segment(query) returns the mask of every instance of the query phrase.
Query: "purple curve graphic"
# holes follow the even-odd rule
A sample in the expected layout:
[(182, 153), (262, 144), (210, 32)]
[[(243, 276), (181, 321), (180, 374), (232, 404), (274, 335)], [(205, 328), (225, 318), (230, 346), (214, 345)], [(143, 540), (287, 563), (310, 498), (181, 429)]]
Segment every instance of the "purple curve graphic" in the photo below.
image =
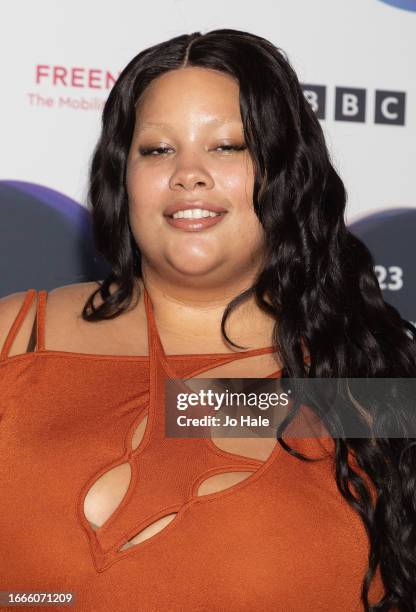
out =
[(57, 211), (68, 219), (74, 225), (84, 232), (89, 230), (90, 225), (90, 214), (88, 210), (80, 204), (61, 193), (48, 187), (39, 184), (15, 180), (1, 180), (0, 184), (3, 184), (30, 195), (37, 200)]
[(348, 225), (349, 229), (355, 229), (364, 230), (368, 229), (373, 228), (382, 224), (389, 219), (395, 219), (403, 215), (409, 214), (411, 211), (415, 212), (416, 208), (406, 207), (408, 208), (402, 207), (401, 208), (385, 209), (385, 210), (372, 213)]
[(411, 11), (416, 11), (416, 0), (379, 0), (384, 3), (400, 9)]

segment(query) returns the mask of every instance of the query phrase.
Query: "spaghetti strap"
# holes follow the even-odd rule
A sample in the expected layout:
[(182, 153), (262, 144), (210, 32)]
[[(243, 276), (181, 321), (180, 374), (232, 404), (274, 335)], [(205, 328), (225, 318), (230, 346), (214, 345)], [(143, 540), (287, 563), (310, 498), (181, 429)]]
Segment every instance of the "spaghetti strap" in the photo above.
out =
[(13, 323), (10, 329), (3, 346), (0, 355), (0, 361), (7, 359), (8, 355), (16, 336), (20, 329), (26, 315), (28, 311), (32, 304), (37, 292), (35, 289), (29, 289), (26, 293), (25, 298)]
[(48, 291), (44, 290), (39, 291), (37, 309), (36, 337), (37, 341), (36, 343), (37, 351), (41, 351), (45, 350), (45, 322), (46, 306), (47, 292)]
[(163, 350), (154, 318), (153, 308), (150, 297), (147, 291), (145, 286), (143, 286), (144, 301), (147, 323), (148, 345), (149, 358), (153, 354), (154, 344), (159, 344), (159, 351), (163, 351)]

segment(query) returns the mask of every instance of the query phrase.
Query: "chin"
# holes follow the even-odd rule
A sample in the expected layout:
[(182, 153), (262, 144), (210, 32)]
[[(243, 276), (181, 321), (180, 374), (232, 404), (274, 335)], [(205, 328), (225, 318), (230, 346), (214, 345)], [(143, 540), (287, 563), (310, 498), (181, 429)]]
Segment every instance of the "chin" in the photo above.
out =
[(187, 277), (201, 277), (207, 276), (215, 270), (219, 266), (188, 266), (190, 267), (177, 266), (173, 265), (174, 268), (177, 273)]

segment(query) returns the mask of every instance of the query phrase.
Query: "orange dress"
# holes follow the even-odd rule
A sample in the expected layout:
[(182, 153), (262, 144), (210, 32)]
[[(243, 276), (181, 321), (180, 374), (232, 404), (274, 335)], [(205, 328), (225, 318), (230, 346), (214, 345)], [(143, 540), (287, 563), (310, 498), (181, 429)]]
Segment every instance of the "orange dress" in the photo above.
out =
[[(39, 291), (37, 309), (37, 351), (9, 357), (8, 352), (37, 291), (30, 289), (2, 348), (0, 360), (0, 479), (2, 494), (0, 509), (0, 591), (75, 593), (75, 603), (71, 608), (81, 612), (227, 611), (348, 612), (363, 610), (359, 593), (367, 564), (368, 542), (362, 522), (336, 489), (332, 455), (318, 439), (291, 440), (291, 444), (302, 452), (322, 459), (309, 464), (287, 454), (278, 443), (266, 461), (250, 458), (222, 450), (209, 438), (173, 438), (164, 436), (164, 393), (166, 377), (185, 379), (237, 359), (273, 352), (273, 346), (234, 354), (166, 355), (157, 332), (150, 296), (144, 291), (148, 328), (149, 356), (110, 356), (48, 350), (44, 344), (47, 291)], [(83, 501), (92, 484), (108, 470), (128, 461), (132, 476), (127, 492), (110, 518), (94, 530), (84, 515)], [(232, 471), (251, 471), (251, 476), (227, 489), (204, 495), (196, 495), (197, 486), (209, 475)], [(155, 535), (127, 549), (120, 550), (129, 539), (150, 524), (169, 513), (177, 513), (175, 519)], [(137, 448), (132, 449), (132, 433), (146, 414), (148, 418), (145, 434)], [(379, 575), (370, 591), (376, 599), (384, 593)], [(280, 370), (270, 377), (280, 377)]]

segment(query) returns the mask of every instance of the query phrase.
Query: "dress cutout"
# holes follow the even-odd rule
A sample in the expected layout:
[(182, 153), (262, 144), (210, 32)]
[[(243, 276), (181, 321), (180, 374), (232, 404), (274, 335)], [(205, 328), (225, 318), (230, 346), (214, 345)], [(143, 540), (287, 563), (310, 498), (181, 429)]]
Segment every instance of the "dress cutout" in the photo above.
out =
[[(145, 404), (140, 407), (136, 421), (127, 434), (124, 454), (116, 461), (104, 467), (99, 474), (94, 474), (83, 489), (78, 505), (80, 520), (88, 535), (97, 569), (103, 570), (121, 555), (130, 554), (131, 548), (125, 553), (123, 548), (133, 536), (163, 517), (174, 513), (179, 519), (183, 510), (198, 497), (196, 492), (202, 481), (217, 474), (237, 472), (253, 473), (262, 465), (263, 461), (223, 452), (206, 438), (173, 438), (165, 436), (164, 384), (167, 378), (180, 378), (165, 354), (156, 326), (150, 297), (144, 288), (144, 298), (148, 328), (149, 361), (150, 365), (149, 395)], [(85, 517), (84, 502), (90, 488), (106, 473), (127, 464), (130, 483), (120, 503), (104, 524), (94, 529)], [(236, 360), (273, 352), (273, 346), (232, 354), (200, 356), (199, 373)], [(132, 450), (132, 435), (145, 417), (147, 417), (146, 431), (138, 447)]]

